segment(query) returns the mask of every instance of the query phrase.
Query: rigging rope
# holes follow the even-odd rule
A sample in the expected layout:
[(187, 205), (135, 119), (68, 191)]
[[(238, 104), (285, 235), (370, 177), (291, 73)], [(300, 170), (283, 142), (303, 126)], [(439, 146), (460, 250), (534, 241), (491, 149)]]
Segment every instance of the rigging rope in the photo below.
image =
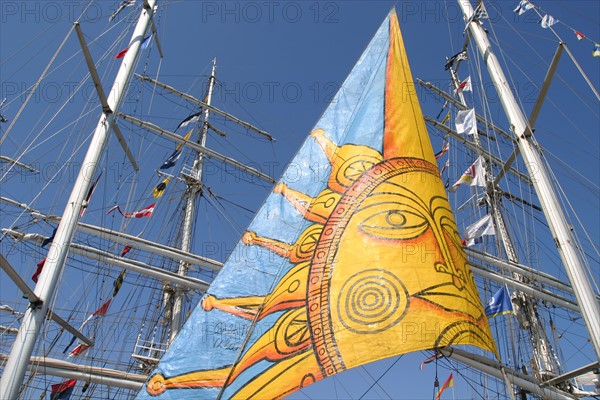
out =
[(403, 356), (404, 355), (400, 355), (398, 356), (397, 356), (393, 363), (379, 376), (377, 380), (374, 381), (371, 385), (359, 398), (359, 400), (362, 400), (375, 385), (378, 385), (383, 391), (390, 399), (393, 399), (393, 397), (389, 395), (381, 385), (379, 385), (379, 381), (392, 369)]
[(72, 25), (65, 37), (49, 62), (33, 87), (26, 99), (23, 103), (15, 116), (12, 120), (9, 126), (0, 140), (0, 146), (11, 131), (17, 120), (18, 121), (21, 114), (39, 86), (41, 82), (44, 78), (49, 69), (60, 52), (65, 45), (68, 39), (74, 30), (76, 25)]

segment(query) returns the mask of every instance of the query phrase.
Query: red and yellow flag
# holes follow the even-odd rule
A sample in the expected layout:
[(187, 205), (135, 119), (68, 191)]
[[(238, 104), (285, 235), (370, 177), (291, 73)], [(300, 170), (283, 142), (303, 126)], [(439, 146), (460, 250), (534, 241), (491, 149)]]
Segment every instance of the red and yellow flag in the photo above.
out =
[(445, 382), (439, 390), (439, 391), (435, 399), (436, 400), (440, 400), (442, 395), (442, 394), (446, 389), (454, 386), (453, 374), (451, 373)]

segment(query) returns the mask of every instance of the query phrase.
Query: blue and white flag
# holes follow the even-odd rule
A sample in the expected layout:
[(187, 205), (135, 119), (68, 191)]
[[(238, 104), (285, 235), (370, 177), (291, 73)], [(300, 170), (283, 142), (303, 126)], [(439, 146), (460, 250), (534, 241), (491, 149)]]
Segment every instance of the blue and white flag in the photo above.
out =
[(463, 242), (462, 242), (464, 246), (470, 246), (483, 243), (482, 236), (487, 235), (495, 235), (495, 227), (493, 219), (491, 215), (492, 214), (488, 214), (482, 218), (474, 223), (468, 226), (463, 233)]
[(544, 16), (541, 21), (541, 27), (546, 29), (547, 28), (548, 28), (559, 22), (559, 21), (550, 15), (544, 15)]
[(522, 15), (523, 14), (530, 9), (534, 8), (534, 5), (530, 3), (530, 2), (526, 0), (522, 0), (519, 4), (513, 11), (517, 13), (518, 15)]
[(141, 49), (145, 50), (146, 49), (148, 48), (151, 42), (153, 35), (150, 35), (145, 38), (144, 39), (141, 45)]
[[(182, 153), (182, 149), (183, 143), (179, 143), (174, 151), (164, 162), (160, 167), (161, 171), (163, 169), (168, 169), (176, 165), (176, 164)], [(184, 138), (187, 142), (191, 136), (192, 132), (193, 134), (193, 129), (188, 132), (188, 133)]]
[(124, 8), (129, 7), (135, 5), (135, 0), (126, 0), (122, 1), (118, 8), (113, 12), (109, 18), (109, 22), (113, 21), (116, 17)]
[(181, 149), (178, 149), (173, 152), (164, 162), (160, 167), (161, 170), (166, 169), (168, 169), (176, 165), (176, 164), (182, 153)]
[(192, 123), (198, 122), (203, 111), (199, 111), (199, 112), (192, 114), (187, 117), (182, 121), (180, 123), (176, 128), (175, 131), (182, 127), (185, 127)]
[(514, 312), (508, 291), (506, 286), (502, 286), (493, 296), (488, 303), (485, 308), (485, 314), (490, 318), (505, 314), (514, 313)]
[(40, 245), (42, 247), (44, 247), (49, 244), (53, 241), (57, 231), (58, 226), (57, 228), (54, 228), (52, 235), (49, 237), (44, 239)]

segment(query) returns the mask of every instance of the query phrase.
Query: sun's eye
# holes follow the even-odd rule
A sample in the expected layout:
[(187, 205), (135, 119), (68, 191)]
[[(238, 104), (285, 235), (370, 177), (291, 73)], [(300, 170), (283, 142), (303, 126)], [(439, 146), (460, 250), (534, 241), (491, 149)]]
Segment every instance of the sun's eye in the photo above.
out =
[(419, 213), (400, 204), (396, 203), (387, 204), (387, 209), (371, 215), (362, 222), (359, 226), (361, 230), (369, 235), (385, 239), (404, 240), (414, 239), (422, 235), (428, 229), (429, 225), (428, 220)]

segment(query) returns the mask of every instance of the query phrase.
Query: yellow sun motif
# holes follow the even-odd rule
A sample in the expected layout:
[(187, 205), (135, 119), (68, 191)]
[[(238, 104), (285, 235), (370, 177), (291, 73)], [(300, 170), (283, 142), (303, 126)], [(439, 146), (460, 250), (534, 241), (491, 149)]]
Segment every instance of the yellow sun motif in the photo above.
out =
[[(351, 367), (389, 356), (415, 350), (441, 347), (466, 341), (493, 351), (493, 345), (480, 304), (450, 210), (436, 166), (424, 160), (415, 158), (395, 158), (384, 160), (381, 153), (369, 147), (350, 144), (337, 147), (320, 128), (311, 134), (332, 164), (327, 187), (313, 199), (280, 183), (273, 192), (283, 195), (305, 219), (312, 222), (292, 245), (247, 231), (242, 240), (247, 246), (260, 246), (288, 259), (294, 265), (282, 278), (270, 295), (219, 299), (210, 294), (202, 300), (204, 311), (218, 310), (249, 320), (257, 321), (280, 312), (276, 323), (246, 350), (234, 366), (215, 370), (197, 371), (174, 377), (153, 376), (146, 387), (149, 394), (156, 395), (170, 388), (224, 387), (230, 384), (244, 371), (264, 360), (274, 363), (235, 393), (234, 398), (281, 398), (302, 387)], [(423, 185), (428, 188), (426, 197), (421, 194)]]

